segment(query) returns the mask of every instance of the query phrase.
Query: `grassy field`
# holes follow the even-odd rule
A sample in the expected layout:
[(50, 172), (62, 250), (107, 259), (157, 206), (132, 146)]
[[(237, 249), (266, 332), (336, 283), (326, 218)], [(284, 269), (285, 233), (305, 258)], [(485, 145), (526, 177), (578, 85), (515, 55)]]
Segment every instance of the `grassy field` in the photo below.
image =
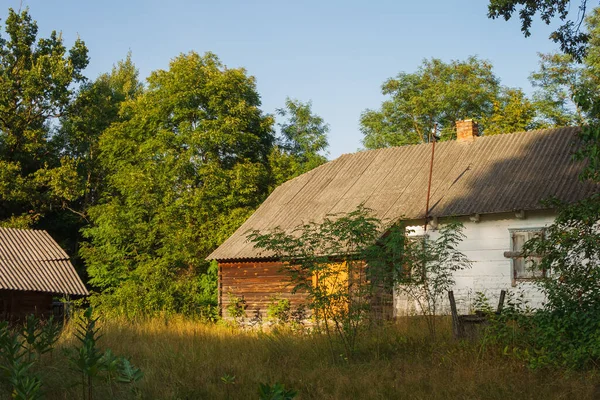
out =
[[(444, 329), (438, 342), (433, 344), (427, 339), (425, 326), (418, 320), (403, 321), (394, 325), (371, 330), (361, 342), (355, 359), (348, 361), (340, 354), (333, 357), (326, 337), (316, 335), (300, 335), (283, 332), (243, 332), (224, 326), (208, 325), (176, 318), (133, 323), (103, 322), (100, 347), (109, 347), (117, 354), (130, 356), (132, 362), (144, 371), (144, 379), (133, 385), (113, 385), (97, 382), (94, 399), (257, 399), (258, 383), (280, 383), (299, 392), (298, 399), (589, 399), (600, 398), (600, 378), (595, 372), (571, 373), (550, 370), (532, 371), (517, 361), (504, 356), (496, 349), (483, 350), (477, 345), (453, 341), (449, 338), (447, 321), (443, 321)], [(62, 348), (71, 346), (73, 338), (66, 331), (52, 357), (45, 355), (39, 370), (47, 399), (80, 399), (79, 375), (70, 370)], [(230, 385), (223, 382), (223, 376), (235, 377)]]

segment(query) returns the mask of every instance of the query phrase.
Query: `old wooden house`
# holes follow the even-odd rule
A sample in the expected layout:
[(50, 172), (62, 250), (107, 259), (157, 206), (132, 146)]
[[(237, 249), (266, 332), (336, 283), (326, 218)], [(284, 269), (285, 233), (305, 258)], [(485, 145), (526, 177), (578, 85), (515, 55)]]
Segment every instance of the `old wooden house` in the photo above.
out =
[(75, 297), (87, 295), (87, 290), (70, 261), (68, 256), (46, 231), (5, 228), (0, 228), (0, 319), (20, 319), (28, 314), (47, 315), (51, 314), (53, 299), (59, 296), (71, 296)]
[[(304, 222), (321, 220), (325, 215), (353, 211), (360, 203), (373, 210), (376, 217), (390, 221), (403, 220), (414, 228), (414, 235), (436, 236), (438, 226), (451, 218), (464, 223), (466, 238), (459, 247), (473, 263), (473, 268), (456, 273), (454, 291), (460, 311), (466, 312), (477, 292), (484, 292), (493, 302), (503, 288), (522, 290), (534, 306), (543, 300), (531, 283), (536, 276), (526, 268), (520, 253), (521, 247), (526, 240), (553, 222), (556, 213), (544, 200), (555, 198), (567, 202), (575, 202), (599, 191), (599, 185), (579, 180), (584, 163), (573, 159), (579, 128), (574, 127), (542, 130), (479, 137), (476, 122), (457, 121), (457, 140), (437, 143), (435, 147), (430, 143), (366, 151), (345, 155), (280, 185), (242, 226), (208, 257), (219, 262), (219, 304), (227, 306), (228, 294), (244, 299), (248, 310), (264, 311), (270, 296), (279, 295), (300, 302), (303, 297), (290, 295), (291, 285), (279, 262), (258, 250), (246, 238), (248, 230), (268, 231), (276, 226), (288, 231)], [(414, 303), (395, 292), (394, 297), (394, 315), (417, 312)]]

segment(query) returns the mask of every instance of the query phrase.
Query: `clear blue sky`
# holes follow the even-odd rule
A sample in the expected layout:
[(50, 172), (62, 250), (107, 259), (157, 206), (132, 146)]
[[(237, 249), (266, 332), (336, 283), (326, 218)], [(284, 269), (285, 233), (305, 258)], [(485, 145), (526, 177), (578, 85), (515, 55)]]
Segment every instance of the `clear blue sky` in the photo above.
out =
[[(239, 0), (204, 1), (180, 0), (105, 0), (101, 1), (71, 0), (23, 0), (45, 37), (53, 29), (61, 31), (69, 47), (78, 34), (87, 44), (91, 61), (85, 75), (92, 78), (108, 70), (130, 50), (143, 79), (153, 70), (167, 68), (170, 59), (182, 52), (215, 52), (228, 67), (245, 67), (250, 74), (255, 76), (265, 112), (271, 113), (283, 104), (286, 96), (313, 101), (313, 109), (330, 124), (330, 159), (360, 149), (362, 136), (358, 127), (359, 114), (367, 108), (377, 108), (384, 99), (379, 89), (384, 80), (402, 71), (413, 72), (424, 58), (438, 57), (446, 61), (476, 55), (493, 63), (495, 72), (504, 85), (523, 88), (528, 94), (531, 90), (527, 77), (537, 66), (537, 52), (549, 52), (557, 47), (547, 38), (551, 29), (536, 20), (533, 26), (533, 36), (527, 39), (522, 36), (518, 21), (488, 20), (486, 0), (441, 0), (421, 1), (381, 0), (362, 1), (344, 0), (259, 1)], [(8, 7), (19, 8), (20, 0), (6, 0), (1, 15), (5, 18)]]

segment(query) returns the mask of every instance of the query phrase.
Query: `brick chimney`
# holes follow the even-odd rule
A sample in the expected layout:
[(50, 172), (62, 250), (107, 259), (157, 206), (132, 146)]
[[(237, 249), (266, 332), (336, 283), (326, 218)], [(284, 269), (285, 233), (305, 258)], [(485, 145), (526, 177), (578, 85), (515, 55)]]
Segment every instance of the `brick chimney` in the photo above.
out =
[(462, 120), (456, 121), (457, 141), (463, 142), (464, 141), (474, 141), (475, 137), (479, 136), (478, 124), (471, 119), (466, 120)]

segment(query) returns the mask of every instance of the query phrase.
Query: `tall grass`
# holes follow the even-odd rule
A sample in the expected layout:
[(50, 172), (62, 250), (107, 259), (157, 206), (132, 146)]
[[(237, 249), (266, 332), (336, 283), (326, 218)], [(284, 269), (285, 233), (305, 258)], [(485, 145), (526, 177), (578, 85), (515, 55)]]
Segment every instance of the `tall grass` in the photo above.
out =
[[(103, 336), (99, 343), (101, 348), (110, 348), (117, 354), (130, 356), (132, 362), (144, 371), (145, 377), (134, 386), (126, 385), (111, 388), (100, 383), (95, 389), (96, 398), (183, 399), (256, 399), (259, 383), (282, 383), (299, 391), (299, 399), (503, 399), (598, 399), (600, 379), (595, 372), (573, 374), (552, 370), (532, 371), (513, 359), (503, 356), (501, 351), (489, 348), (484, 351), (476, 344), (457, 342), (450, 339), (450, 323), (442, 320), (443, 331), (436, 343), (429, 342), (425, 322), (417, 319), (405, 320), (393, 325), (373, 328), (357, 346), (358, 351), (354, 359), (347, 361), (342, 353), (333, 358), (325, 337), (318, 335), (298, 335), (286, 331), (246, 332), (220, 325), (210, 325), (179, 318), (162, 318), (132, 323), (121, 321), (105, 321), (101, 324)], [(78, 375), (70, 370), (60, 348), (72, 345), (72, 336), (67, 328), (53, 357), (44, 358), (45, 367), (40, 369), (47, 399), (76, 399), (80, 397), (80, 387), (76, 386)], [(223, 382), (226, 375), (229, 383)]]

